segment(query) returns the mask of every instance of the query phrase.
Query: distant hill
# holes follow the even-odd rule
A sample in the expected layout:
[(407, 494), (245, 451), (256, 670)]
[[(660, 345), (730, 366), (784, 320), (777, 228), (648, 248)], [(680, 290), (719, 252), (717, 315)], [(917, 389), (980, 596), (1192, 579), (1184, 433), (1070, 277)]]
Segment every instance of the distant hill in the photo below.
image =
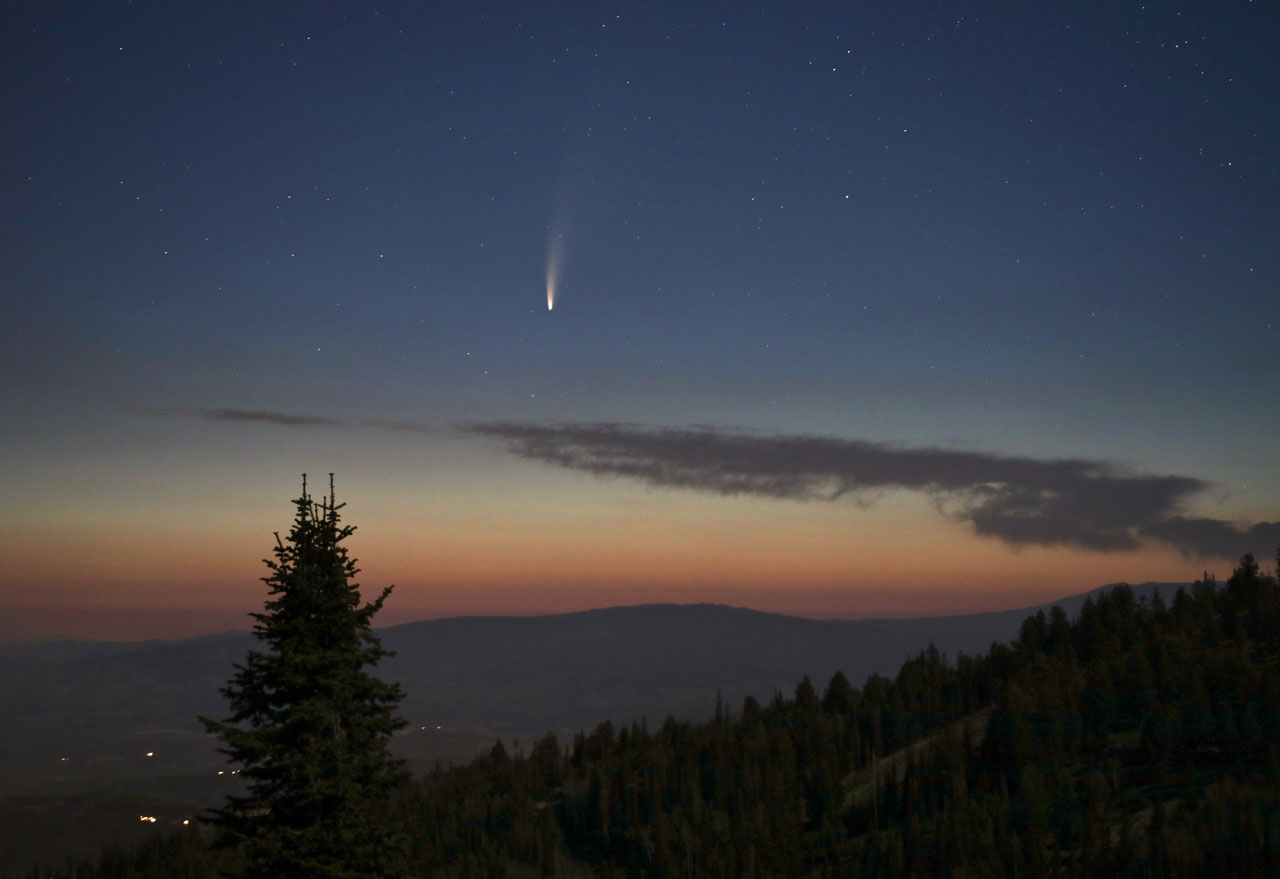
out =
[[(911, 619), (821, 621), (718, 605), (636, 605), (539, 617), (462, 617), (404, 624), (379, 630), (385, 645), (398, 653), (380, 669), (385, 678), (400, 681), (408, 695), (401, 710), (411, 726), (394, 743), (419, 766), (468, 756), (497, 736), (528, 738), (550, 730), (570, 733), (608, 719), (623, 723), (642, 717), (657, 725), (669, 714), (686, 720), (710, 716), (718, 692), (735, 709), (747, 694), (766, 700), (777, 690), (788, 692), (806, 674), (820, 689), (837, 669), (856, 682), (873, 672), (893, 675), (904, 659), (932, 643), (946, 655), (985, 652), (992, 642), (1014, 638), (1023, 619), (1039, 607), (970, 615)], [(0, 646), (0, 702), (7, 718), (0, 730), (0, 794), (83, 790), (107, 786), (203, 802), (234, 782), (216, 773), (222, 762), (195, 720), (197, 714), (222, 716), (226, 708), (217, 690), (254, 642), (247, 631), (180, 640), (114, 644), (69, 641)], [(1180, 583), (1136, 586), (1137, 593), (1171, 595)], [(1054, 602), (1074, 615), (1091, 592)]]
[[(483, 728), (504, 736), (537, 734), (549, 730), (575, 731), (607, 719), (625, 722), (642, 717), (659, 724), (669, 713), (683, 719), (710, 716), (718, 692), (735, 708), (746, 694), (768, 699), (776, 690), (788, 691), (806, 674), (820, 688), (839, 669), (851, 680), (861, 680), (871, 673), (895, 674), (902, 661), (932, 643), (946, 655), (985, 652), (993, 642), (1014, 638), (1023, 619), (1039, 607), (970, 615), (907, 619), (815, 620), (710, 604), (658, 605), (621, 607), (541, 617), (466, 617), (406, 624), (382, 630), (383, 644), (399, 653), (385, 665), (387, 676), (401, 681), (410, 697), (404, 702), (405, 715), (416, 724)], [(1054, 602), (1070, 614), (1077, 613), (1090, 592)], [(1172, 594), (1180, 584), (1144, 584), (1136, 592)]]

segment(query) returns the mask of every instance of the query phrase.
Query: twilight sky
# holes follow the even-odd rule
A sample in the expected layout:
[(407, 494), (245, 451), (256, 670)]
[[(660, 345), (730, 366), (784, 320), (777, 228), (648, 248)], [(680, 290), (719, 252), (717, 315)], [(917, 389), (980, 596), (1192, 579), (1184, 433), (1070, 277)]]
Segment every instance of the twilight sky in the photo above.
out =
[(1280, 221), (1280, 12), (1272, 3), (983, 2), (882, 4), (9, 3), (0, 26), (5, 136), (0, 142), (0, 356), (2, 364), (0, 636), (172, 637), (244, 626), (263, 598), (261, 560), (289, 522), (301, 475), (335, 472), (367, 588), (398, 584), (381, 623), (461, 613), (542, 613), (648, 601), (713, 601), (814, 616), (918, 615), (1024, 606), (1119, 580), (1188, 580), (1249, 550), (1270, 561), (1280, 540)]

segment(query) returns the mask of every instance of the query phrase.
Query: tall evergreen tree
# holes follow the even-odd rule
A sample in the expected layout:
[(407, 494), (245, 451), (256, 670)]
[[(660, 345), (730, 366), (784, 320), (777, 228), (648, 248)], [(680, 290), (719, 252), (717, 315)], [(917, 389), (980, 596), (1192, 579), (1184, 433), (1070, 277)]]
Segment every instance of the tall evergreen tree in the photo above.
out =
[(371, 628), (372, 619), (392, 590), (388, 586), (375, 601), (363, 605), (354, 577), (358, 570), (342, 544), (355, 528), (340, 524), (331, 475), (329, 496), (317, 502), (307, 493), (305, 475), (293, 526), (285, 542), (276, 534), (275, 560), (264, 560), (271, 573), (262, 579), (270, 588), (263, 612), (252, 614), (261, 648), (252, 650), (221, 691), (230, 704), (230, 715), (224, 722), (201, 718), (249, 783), (247, 795), (230, 797), (211, 819), (219, 831), (218, 845), (236, 849), (244, 877), (307, 877), (311, 879), (396, 876), (400, 865), (398, 834), (388, 820), (387, 800), (393, 789), (407, 778), (400, 761), (391, 758), (387, 746), (392, 733), (404, 724), (393, 713), (403, 695), (398, 685), (382, 682), (367, 670), (388, 654)]

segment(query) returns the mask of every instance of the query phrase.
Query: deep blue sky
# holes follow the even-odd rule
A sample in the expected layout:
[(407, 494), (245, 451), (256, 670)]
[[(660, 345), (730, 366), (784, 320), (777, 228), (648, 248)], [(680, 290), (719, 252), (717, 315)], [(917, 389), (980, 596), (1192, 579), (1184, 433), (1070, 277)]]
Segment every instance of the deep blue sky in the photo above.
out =
[[(364, 509), (431, 506), (447, 482), (449, 502), (490, 510), (474, 528), (511, 528), (519, 507), (494, 485), (496, 471), (527, 492), (527, 506), (574, 507), (585, 490), (604, 508), (627, 504), (635, 487), (521, 461), (456, 427), (477, 422), (612, 422), (801, 434), (1045, 459), (1080, 458), (1135, 472), (1201, 479), (1205, 489), (1160, 512), (1250, 525), (1277, 516), (1280, 365), (1280, 167), (1280, 13), (1272, 3), (518, 4), (11, 4), (4, 13), (0, 255), (7, 428), (0, 449), (12, 486), (6, 521), (22, 562), (6, 588), (14, 604), (40, 604), (22, 589), (53, 538), (121, 546), (111, 508), (127, 507), (137, 549), (177, 496), (207, 495), (183, 521), (222, 548), (245, 509), (280, 528), (299, 470), (345, 472)], [(119, 567), (113, 587), (71, 567), (49, 581), (53, 604), (92, 592), (103, 605), (154, 602), (126, 586), (147, 564)], [(689, 517), (690, 492), (645, 490), (647, 521)], [(216, 410), (364, 420), (352, 429), (227, 417)], [(969, 586), (1005, 563), (1009, 547), (980, 533)], [(549, 240), (563, 250), (555, 311), (544, 307)], [(1201, 564), (1164, 547), (1164, 568)], [(916, 540), (951, 525), (925, 514)], [(831, 611), (857, 615), (854, 586)], [(838, 511), (855, 529), (877, 513)], [(711, 505), (732, 518), (733, 496)], [(477, 536), (475, 553), (502, 553)], [(512, 573), (509, 590), (534, 588)]]

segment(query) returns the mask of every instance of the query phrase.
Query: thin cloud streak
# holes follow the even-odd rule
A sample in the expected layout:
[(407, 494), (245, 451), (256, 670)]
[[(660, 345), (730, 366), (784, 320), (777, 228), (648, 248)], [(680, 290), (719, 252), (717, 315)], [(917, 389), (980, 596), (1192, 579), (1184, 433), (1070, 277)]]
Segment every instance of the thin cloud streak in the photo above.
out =
[(1210, 486), (1206, 481), (1184, 476), (1134, 474), (1107, 462), (1078, 459), (1040, 459), (804, 435), (775, 435), (707, 429), (656, 428), (624, 423), (556, 424), (487, 422), (462, 425), (464, 432), (500, 441), (512, 455), (597, 475), (631, 478), (656, 487), (688, 489), (725, 495), (749, 495), (806, 501), (852, 498), (869, 504), (880, 491), (903, 489), (921, 492), (933, 499), (941, 513), (969, 523), (976, 533), (1015, 545), (1068, 545), (1101, 552), (1138, 549), (1144, 540), (1162, 541), (1189, 556), (1234, 557), (1280, 541), (1280, 523), (1261, 523), (1244, 531), (1228, 521), (1182, 516), (1187, 501)]
[(436, 432), (436, 428), (426, 423), (409, 421), (363, 418), (342, 418), (327, 416), (287, 413), (263, 410), (246, 410), (231, 408), (169, 407), (148, 409), (147, 413), (153, 415), (195, 417), (208, 420), (228, 422), (259, 423), (294, 428), (318, 428), (341, 429), (362, 428), (398, 432), (408, 432), (425, 434)]

